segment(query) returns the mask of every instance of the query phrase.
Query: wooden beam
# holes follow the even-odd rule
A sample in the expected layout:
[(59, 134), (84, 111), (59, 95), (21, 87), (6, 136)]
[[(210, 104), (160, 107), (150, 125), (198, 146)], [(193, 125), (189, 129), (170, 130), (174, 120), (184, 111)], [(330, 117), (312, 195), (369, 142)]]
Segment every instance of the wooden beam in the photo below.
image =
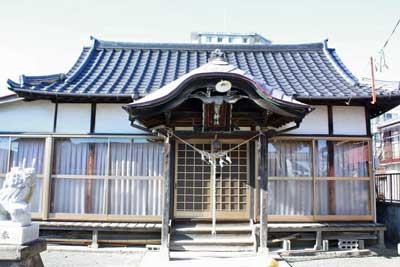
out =
[(329, 135), (333, 135), (334, 133), (333, 116), (332, 105), (329, 105), (327, 106), (328, 110), (328, 129)]
[(57, 128), (57, 124), (58, 108), (58, 103), (55, 103), (54, 119), (53, 120), (53, 133), (55, 133)]
[(260, 135), (258, 147), (259, 159), (259, 172), (260, 180), (259, 178), (260, 184), (260, 240), (260, 244), (259, 251), (262, 253), (268, 250), (267, 246), (268, 222), (268, 209), (267, 211), (268, 205), (267, 191), (268, 189), (268, 180), (267, 159), (267, 155), (268, 151), (267, 144), (267, 139), (266, 135)]
[(171, 146), (169, 137), (166, 137), (164, 144), (165, 154), (163, 170), (164, 175), (164, 179), (163, 202), (162, 221), (161, 242), (161, 246), (163, 251), (168, 252), (169, 250), (169, 232), (170, 210), (170, 189), (171, 191), (170, 184), (171, 177), (170, 174), (170, 154)]
[(96, 115), (96, 105), (97, 104), (93, 103), (91, 105), (91, 110), (90, 127), (90, 133), (94, 133), (95, 131)]

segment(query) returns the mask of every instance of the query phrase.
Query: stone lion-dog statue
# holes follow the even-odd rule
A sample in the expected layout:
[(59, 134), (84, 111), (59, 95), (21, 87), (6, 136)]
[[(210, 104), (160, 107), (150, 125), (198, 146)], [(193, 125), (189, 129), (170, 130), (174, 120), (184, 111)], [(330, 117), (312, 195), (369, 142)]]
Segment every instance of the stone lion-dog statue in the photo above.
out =
[(13, 167), (9, 173), (7, 173), (5, 180), (1, 189), (0, 190), (0, 221), (11, 221), (19, 224), (22, 226), (30, 225), (31, 221), (30, 208), (29, 203), (32, 197), (37, 178), (34, 168)]

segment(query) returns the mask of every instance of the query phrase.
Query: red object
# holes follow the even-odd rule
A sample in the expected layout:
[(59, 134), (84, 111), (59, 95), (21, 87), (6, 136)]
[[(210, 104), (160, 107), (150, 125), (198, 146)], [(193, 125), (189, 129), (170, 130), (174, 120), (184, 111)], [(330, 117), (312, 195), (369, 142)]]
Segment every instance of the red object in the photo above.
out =
[(376, 90), (375, 85), (374, 70), (373, 57), (370, 58), (371, 62), (371, 73), (372, 89), (372, 99), (371, 103), (374, 104), (376, 103)]

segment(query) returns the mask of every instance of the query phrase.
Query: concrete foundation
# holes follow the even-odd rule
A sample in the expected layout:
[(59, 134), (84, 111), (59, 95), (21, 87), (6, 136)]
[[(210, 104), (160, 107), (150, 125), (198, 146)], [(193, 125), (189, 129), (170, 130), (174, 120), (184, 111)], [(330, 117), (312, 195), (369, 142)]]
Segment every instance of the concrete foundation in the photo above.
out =
[(42, 267), (43, 263), (41, 258), (40, 253), (46, 250), (47, 246), (45, 242), (41, 240), (36, 240), (31, 243), (23, 245), (0, 245), (0, 267)]
[(35, 223), (31, 223), (30, 225), (22, 226), (17, 223), (9, 221), (0, 221), (0, 245), (17, 245), (26, 244), (38, 239), (39, 237), (39, 224)]

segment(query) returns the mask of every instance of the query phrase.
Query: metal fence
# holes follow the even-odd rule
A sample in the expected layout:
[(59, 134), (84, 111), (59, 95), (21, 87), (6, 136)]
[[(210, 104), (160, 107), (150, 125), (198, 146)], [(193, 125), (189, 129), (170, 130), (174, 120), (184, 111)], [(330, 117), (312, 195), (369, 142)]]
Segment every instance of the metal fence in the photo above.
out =
[(390, 174), (376, 174), (375, 176), (377, 199), (378, 201), (383, 202), (396, 203), (400, 203), (400, 173), (392, 173)]

